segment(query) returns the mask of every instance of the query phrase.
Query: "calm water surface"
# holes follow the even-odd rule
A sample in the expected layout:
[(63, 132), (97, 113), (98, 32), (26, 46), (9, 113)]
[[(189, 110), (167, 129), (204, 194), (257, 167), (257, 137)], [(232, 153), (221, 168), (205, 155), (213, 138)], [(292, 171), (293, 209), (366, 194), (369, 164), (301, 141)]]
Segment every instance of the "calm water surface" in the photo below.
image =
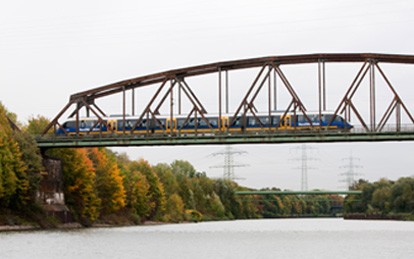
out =
[(276, 219), (274, 220), (250, 220), (188, 224), (92, 229), (61, 231), (44, 231), (0, 233), (0, 258), (181, 258), (296, 258), (414, 258), (414, 222), (378, 221), (353, 221), (338, 219)]

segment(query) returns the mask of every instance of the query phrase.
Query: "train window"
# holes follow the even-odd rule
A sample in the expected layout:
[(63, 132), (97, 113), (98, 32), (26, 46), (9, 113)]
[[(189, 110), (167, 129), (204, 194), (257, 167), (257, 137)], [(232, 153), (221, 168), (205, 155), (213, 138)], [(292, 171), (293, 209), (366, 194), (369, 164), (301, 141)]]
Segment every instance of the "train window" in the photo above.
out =
[(251, 126), (259, 126), (260, 124), (256, 119), (255, 117), (252, 117), (248, 118), (248, 125)]
[(206, 121), (207, 120), (201, 119), (199, 119), (199, 126), (203, 127), (207, 127), (208, 125)]
[(269, 117), (267, 116), (261, 116), (263, 117), (259, 117), (260, 122), (265, 126), (269, 126), (270, 122), (269, 124)]
[(343, 122), (344, 121), (343, 118), (337, 115), (335, 118), (335, 121), (338, 122)]
[(183, 127), (185, 120), (186, 119), (177, 119), (177, 128), (179, 129)]
[(331, 115), (327, 114), (329, 115), (324, 115), (323, 117), (323, 121), (327, 123), (331, 122), (333, 115)]
[(217, 127), (218, 126), (217, 121), (216, 119), (209, 119), (209, 123), (214, 127)]
[(70, 122), (66, 122), (64, 125), (64, 128), (75, 128), (76, 124), (75, 121), (68, 121)]
[(137, 127), (139, 126), (137, 124), (136, 126), (137, 120), (130, 120), (130, 127), (133, 128), (134, 126)]
[[(323, 115), (323, 120), (327, 123), (331, 122), (332, 119), (334, 115), (328, 114), (330, 115)], [(337, 115), (336, 115), (334, 120), (332, 121), (335, 122), (342, 122), (344, 121), (343, 118)]]
[(238, 117), (233, 121), (233, 122), (231, 126), (237, 126), (237, 127), (241, 125), (241, 120), (240, 119), (242, 118)]
[(273, 122), (272, 120), (273, 124), (274, 125), (276, 126), (279, 125), (280, 121), (280, 116), (275, 116), (272, 118)]

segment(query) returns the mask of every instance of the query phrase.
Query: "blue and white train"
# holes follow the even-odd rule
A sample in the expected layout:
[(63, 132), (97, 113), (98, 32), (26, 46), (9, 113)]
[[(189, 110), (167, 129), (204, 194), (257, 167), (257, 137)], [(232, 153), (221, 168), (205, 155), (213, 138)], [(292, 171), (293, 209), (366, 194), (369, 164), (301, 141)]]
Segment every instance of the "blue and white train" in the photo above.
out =
[[(121, 116), (107, 117), (102, 118), (103, 121), (100, 124), (97, 117), (83, 117), (78, 119), (79, 134), (110, 134), (117, 133), (148, 134), (179, 133), (190, 134), (222, 132), (237, 133), (241, 133), (264, 130), (284, 131), (301, 130), (326, 130), (349, 131), (353, 126), (346, 121), (340, 116), (325, 112), (320, 115), (316, 112), (308, 112), (307, 117), (301, 114), (281, 113), (264, 114), (239, 116), (233, 120), (231, 116), (225, 115), (221, 116), (205, 114), (204, 117), (198, 116), (197, 118), (185, 116), (159, 116), (155, 119), (143, 119), (137, 124), (139, 117), (131, 116), (126, 116), (125, 119)], [(56, 130), (57, 135), (67, 134), (71, 135), (77, 133), (75, 117), (64, 122), (61, 127)]]

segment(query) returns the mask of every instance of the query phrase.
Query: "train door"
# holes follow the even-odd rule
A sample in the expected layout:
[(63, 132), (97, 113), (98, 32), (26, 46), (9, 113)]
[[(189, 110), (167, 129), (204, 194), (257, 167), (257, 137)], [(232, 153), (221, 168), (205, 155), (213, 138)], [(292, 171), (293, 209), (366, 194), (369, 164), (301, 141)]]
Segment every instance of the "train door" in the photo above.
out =
[(289, 114), (281, 118), (281, 124), (280, 122), (281, 128), (282, 129), (287, 129), (291, 128), (291, 117)]
[(229, 118), (227, 117), (221, 117), (221, 130), (223, 131), (227, 131), (227, 130), (229, 126)]
[(110, 119), (107, 121), (108, 129), (107, 131), (110, 132), (116, 132), (117, 130), (117, 120), (113, 119)]
[(177, 123), (176, 122), (176, 118), (173, 118), (171, 121), (171, 118), (167, 118), (166, 121), (166, 127), (167, 131), (174, 132), (176, 131), (176, 127)]

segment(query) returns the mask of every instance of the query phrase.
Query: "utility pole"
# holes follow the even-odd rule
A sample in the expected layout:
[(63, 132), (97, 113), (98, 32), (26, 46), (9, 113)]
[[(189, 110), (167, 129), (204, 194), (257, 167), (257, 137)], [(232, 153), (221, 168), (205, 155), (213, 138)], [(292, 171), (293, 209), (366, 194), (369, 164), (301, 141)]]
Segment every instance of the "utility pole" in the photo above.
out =
[(363, 168), (361, 166), (356, 164), (356, 161), (359, 161), (360, 159), (353, 156), (351, 151), (351, 155), (347, 158), (341, 159), (349, 162), (345, 165), (340, 167), (346, 169), (346, 171), (340, 174), (340, 175), (344, 177), (345, 178), (339, 181), (341, 182), (345, 182), (347, 186), (345, 186), (349, 189), (355, 182), (355, 177), (362, 174), (357, 173), (355, 169), (359, 168)]
[(209, 168), (223, 168), (223, 178), (226, 179), (233, 180), (237, 179), (234, 172), (234, 168), (237, 167), (246, 167), (250, 165), (246, 164), (235, 163), (234, 156), (235, 155), (239, 155), (248, 153), (245, 151), (234, 150), (230, 145), (227, 145), (223, 151), (216, 152), (211, 154), (211, 156), (224, 156), (224, 163), (220, 165), (212, 166)]
[(303, 144), (299, 147), (298, 147), (294, 149), (299, 150), (302, 152), (301, 153), (300, 157), (292, 159), (292, 160), (296, 160), (301, 162), (301, 166), (299, 167), (293, 168), (301, 170), (301, 191), (308, 191), (308, 170), (315, 169), (317, 169), (308, 165), (308, 161), (313, 160), (317, 160), (316, 158), (310, 157), (309, 158), (308, 151), (310, 150), (314, 150), (315, 148)]

